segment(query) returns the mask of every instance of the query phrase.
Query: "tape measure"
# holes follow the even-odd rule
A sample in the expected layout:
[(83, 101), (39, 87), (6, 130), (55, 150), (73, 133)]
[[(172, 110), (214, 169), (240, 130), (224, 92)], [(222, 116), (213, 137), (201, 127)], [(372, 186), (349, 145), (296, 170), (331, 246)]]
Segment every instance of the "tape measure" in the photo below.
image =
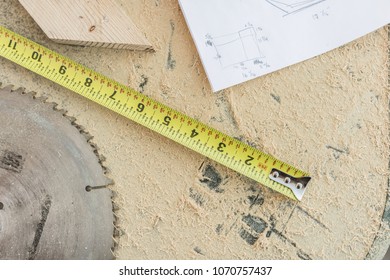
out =
[(36, 73), (121, 115), (169, 138), (254, 180), (295, 200), (301, 200), (310, 179), (308, 174), (291, 166), (244, 143), (158, 102), (144, 95), (82, 65), (1, 26), (0, 27), (0, 55), (9, 60)]

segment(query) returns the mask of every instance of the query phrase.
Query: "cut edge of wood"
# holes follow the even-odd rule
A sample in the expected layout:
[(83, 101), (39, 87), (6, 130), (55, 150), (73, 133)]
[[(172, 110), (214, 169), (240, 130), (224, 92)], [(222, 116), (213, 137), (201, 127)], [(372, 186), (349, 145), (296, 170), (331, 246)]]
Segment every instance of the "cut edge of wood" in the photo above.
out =
[[(126, 49), (144, 51), (153, 51), (154, 49), (146, 37), (133, 22), (128, 14), (122, 11), (115, 1), (110, 6), (107, 2), (100, 7), (98, 2), (94, 3), (79, 1), (77, 8), (61, 1), (38, 2), (22, 0), (18, 1), (34, 20), (50, 40), (61, 44), (82, 46), (89, 47), (99, 47), (121, 49)], [(112, 15), (108, 16), (102, 11), (106, 10), (104, 5), (117, 12), (117, 16)], [(52, 24), (52, 14), (56, 14), (59, 21), (62, 16), (63, 24)], [(64, 13), (68, 6), (69, 13)], [(84, 30), (85, 24), (89, 30)], [(50, 14), (50, 19), (45, 16)], [(89, 5), (95, 5), (93, 8)], [(101, 31), (96, 33), (97, 29)]]
[(153, 53), (154, 49), (152, 45), (130, 44), (122, 43), (100, 42), (89, 41), (71, 40), (62, 39), (56, 38), (52, 38), (48, 36), (49, 39), (57, 43), (67, 45), (73, 46), (94, 47), (110, 48), (121, 49), (125, 49), (137, 51), (149, 51)]

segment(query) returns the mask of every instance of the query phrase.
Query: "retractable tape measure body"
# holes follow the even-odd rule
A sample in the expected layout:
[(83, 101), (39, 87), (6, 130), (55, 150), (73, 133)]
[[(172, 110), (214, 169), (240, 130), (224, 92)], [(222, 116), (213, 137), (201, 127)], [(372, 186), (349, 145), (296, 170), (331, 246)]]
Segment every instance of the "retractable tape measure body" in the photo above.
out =
[(160, 103), (144, 95), (53, 51), (1, 26), (0, 27), (0, 55), (9, 60), (36, 73), (121, 115), (169, 138), (252, 179), (295, 200), (301, 200), (310, 178), (307, 173), (297, 169), (238, 140), (214, 129), (198, 121)]

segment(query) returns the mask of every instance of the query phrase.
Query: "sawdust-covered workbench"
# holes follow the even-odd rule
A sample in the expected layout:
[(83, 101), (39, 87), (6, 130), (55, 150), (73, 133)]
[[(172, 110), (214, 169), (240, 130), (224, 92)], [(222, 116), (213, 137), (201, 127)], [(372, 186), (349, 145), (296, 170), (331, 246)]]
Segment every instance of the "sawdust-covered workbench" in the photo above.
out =
[(118, 245), (114, 253), (118, 259), (351, 259), (382, 258), (390, 244), (389, 231), (390, 220), (389, 197), (389, 140), (388, 31), (384, 28), (328, 53), (235, 87), (215, 93), (212, 92), (177, 1), (170, 0), (118, 1), (153, 46), (156, 52), (147, 52), (59, 45), (49, 40), (17, 0), (2, 1), (0, 8), (0, 24), (86, 65), (147, 95), (309, 172), (313, 176), (302, 202), (295, 202), (152, 132), (10, 62), (0, 59), (0, 81), (4, 84), (14, 84), (48, 97), (71, 115), (94, 137), (94, 142), (106, 158), (104, 164), (115, 183), (111, 188), (116, 194), (114, 201), (117, 206)]

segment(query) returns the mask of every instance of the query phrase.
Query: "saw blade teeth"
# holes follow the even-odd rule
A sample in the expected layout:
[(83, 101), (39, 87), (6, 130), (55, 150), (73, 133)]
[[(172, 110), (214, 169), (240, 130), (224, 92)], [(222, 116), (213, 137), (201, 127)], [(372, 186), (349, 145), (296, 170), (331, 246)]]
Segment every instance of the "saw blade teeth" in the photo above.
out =
[[(114, 185), (114, 181), (107, 176), (110, 172), (108, 167), (104, 165), (105, 160), (106, 162), (106, 157), (100, 154), (99, 153), (99, 148), (96, 144), (92, 142), (93, 136), (88, 132), (87, 132), (85, 127), (77, 123), (77, 119), (75, 117), (67, 115), (68, 111), (58, 108), (58, 103), (52, 102), (46, 102), (50, 98), (46, 96), (38, 94), (34, 91), (28, 91), (23, 87), (16, 87), (11, 84), (2, 87), (2, 83), (0, 81), (0, 88), (2, 92), (8, 92), (13, 94), (17, 94), (24, 95), (28, 98), (41, 102), (45, 104), (53, 109), (53, 111), (57, 112), (67, 119), (73, 127), (75, 127), (81, 135), (83, 135), (96, 157), (102, 169), (103, 174), (106, 179), (105, 185), (109, 186)], [(112, 238), (113, 240), (113, 244), (110, 250), (112, 254), (113, 258), (117, 258), (115, 253), (118, 247), (119, 238), (121, 234), (121, 231), (118, 227), (118, 216), (116, 212), (121, 208), (114, 202), (117, 197), (117, 193), (109, 187), (111, 194), (111, 198), (113, 217), (113, 226), (114, 226)]]
[[(90, 141), (94, 138), (90, 133), (86, 131), (84, 127), (76, 123), (76, 117), (67, 116), (67, 111), (63, 109), (58, 108), (58, 104), (53, 102), (46, 102), (49, 98), (40, 94), (38, 97), (36, 92), (30, 92), (22, 87), (16, 87), (13, 85), (8, 85), (2, 88), (0, 85), (0, 98), (6, 100), (9, 98), (17, 101), (16, 104), (21, 104), (28, 108), (32, 108), (43, 115), (49, 119), (49, 116), (53, 122), (58, 121), (61, 125), (65, 126), (75, 127), (77, 130), (72, 129), (74, 134), (80, 133), (83, 137), (76, 136), (79, 142), (78, 143), (85, 141), (87, 143), (85, 147), (89, 149), (89, 153), (93, 152), (95, 156), (93, 167), (98, 168), (92, 172), (99, 172), (99, 181), (90, 183), (97, 187), (101, 186), (105, 186), (105, 192), (109, 191), (106, 195), (108, 200), (106, 205), (111, 212), (111, 213), (106, 214), (112, 217), (109, 221), (110, 228), (108, 233), (112, 235), (107, 235), (108, 241), (107, 243), (105, 256), (111, 259), (116, 257), (117, 255), (116, 251), (118, 247), (118, 243), (120, 232), (118, 228), (118, 221), (117, 214), (113, 211), (118, 211), (119, 208), (112, 198), (116, 196), (112, 188), (107, 187), (115, 183), (112, 179), (107, 176), (108, 168), (102, 164), (105, 159), (105, 156), (99, 154), (97, 145)], [(18, 110), (22, 116), (28, 115)], [(19, 134), (18, 130), (14, 130), (15, 134)], [(87, 157), (93, 159), (93, 155)], [(61, 118), (65, 118), (61, 122)], [(100, 180), (102, 184), (98, 184)], [(68, 131), (69, 127), (65, 130)], [(99, 165), (101, 169), (99, 171)], [(61, 116), (57, 114), (58, 112)]]
[(99, 149), (96, 144), (91, 142), (90, 144), (93, 149), (97, 152)]
[(65, 116), (67, 113), (67, 111), (63, 109), (58, 109), (60, 110), (56, 110), (63, 115), (61, 116)]
[(117, 218), (114, 212), (114, 229), (112, 239), (113, 240), (113, 244), (111, 248), (111, 252), (114, 258), (117, 258), (117, 255), (114, 253), (116, 252), (118, 247), (119, 247), (119, 241), (121, 235), (122, 237), (123, 233), (124, 232), (117, 227), (116, 228)]
[[(116, 259), (117, 257), (116, 253), (119, 246), (119, 241), (120, 237), (124, 234), (123, 230), (118, 226), (119, 222), (119, 219), (118, 212), (121, 208), (117, 205), (116, 200), (118, 197), (117, 191), (111, 190), (112, 214), (113, 212), (113, 228), (114, 228), (112, 237), (113, 243), (111, 248), (111, 252), (114, 258)], [(112, 184), (114, 184), (114, 182), (112, 179)]]
[(113, 211), (115, 212), (119, 210), (119, 207), (117, 205), (113, 205)]
[(58, 104), (59, 103), (54, 102), (50, 102), (51, 107), (52, 105), (53, 110), (55, 110), (59, 112), (62, 110), (58, 109), (57, 110)]
[(48, 98), (49, 97), (43, 96), (44, 95), (38, 96), (34, 95), (33, 98), (39, 101), (46, 103), (46, 102)]
[[(114, 246), (117, 247), (119, 245), (118, 242), (117, 237), (121, 236), (121, 230), (118, 228), (114, 226), (114, 232), (113, 237), (115, 244)], [(115, 249), (114, 250), (115, 252)]]
[(102, 155), (99, 155), (99, 162), (101, 162), (101, 163), (105, 161), (106, 161), (106, 157)]
[(113, 186), (115, 184), (114, 179), (113, 181), (110, 177), (109, 179), (106, 175), (107, 181), (108, 179), (107, 186)]
[(33, 99), (35, 99), (35, 97), (37, 94), (37, 92), (33, 91), (28, 91), (30, 92), (24, 91), (22, 94), (27, 96)]
[(66, 118), (70, 121), (72, 125), (76, 122), (76, 118), (72, 116), (65, 115)]
[(12, 92), (13, 91), (14, 85), (10, 84), (11, 85), (6, 85), (6, 86), (1, 89), (5, 91)]
[[(86, 138), (87, 142), (91, 140), (92, 138), (93, 140), (93, 136), (87, 132), (85, 131), (80, 131), (81, 134)], [(100, 158), (99, 159), (100, 161)]]
[(76, 123), (74, 123), (74, 125), (80, 132), (84, 130), (86, 129), (83, 127), (83, 126)]
[(25, 94), (25, 88), (23, 87), (19, 87), (13, 90), (12, 91), (12, 92), (20, 94)]
[(117, 193), (114, 191), (113, 190), (111, 198), (114, 200), (118, 197)]

